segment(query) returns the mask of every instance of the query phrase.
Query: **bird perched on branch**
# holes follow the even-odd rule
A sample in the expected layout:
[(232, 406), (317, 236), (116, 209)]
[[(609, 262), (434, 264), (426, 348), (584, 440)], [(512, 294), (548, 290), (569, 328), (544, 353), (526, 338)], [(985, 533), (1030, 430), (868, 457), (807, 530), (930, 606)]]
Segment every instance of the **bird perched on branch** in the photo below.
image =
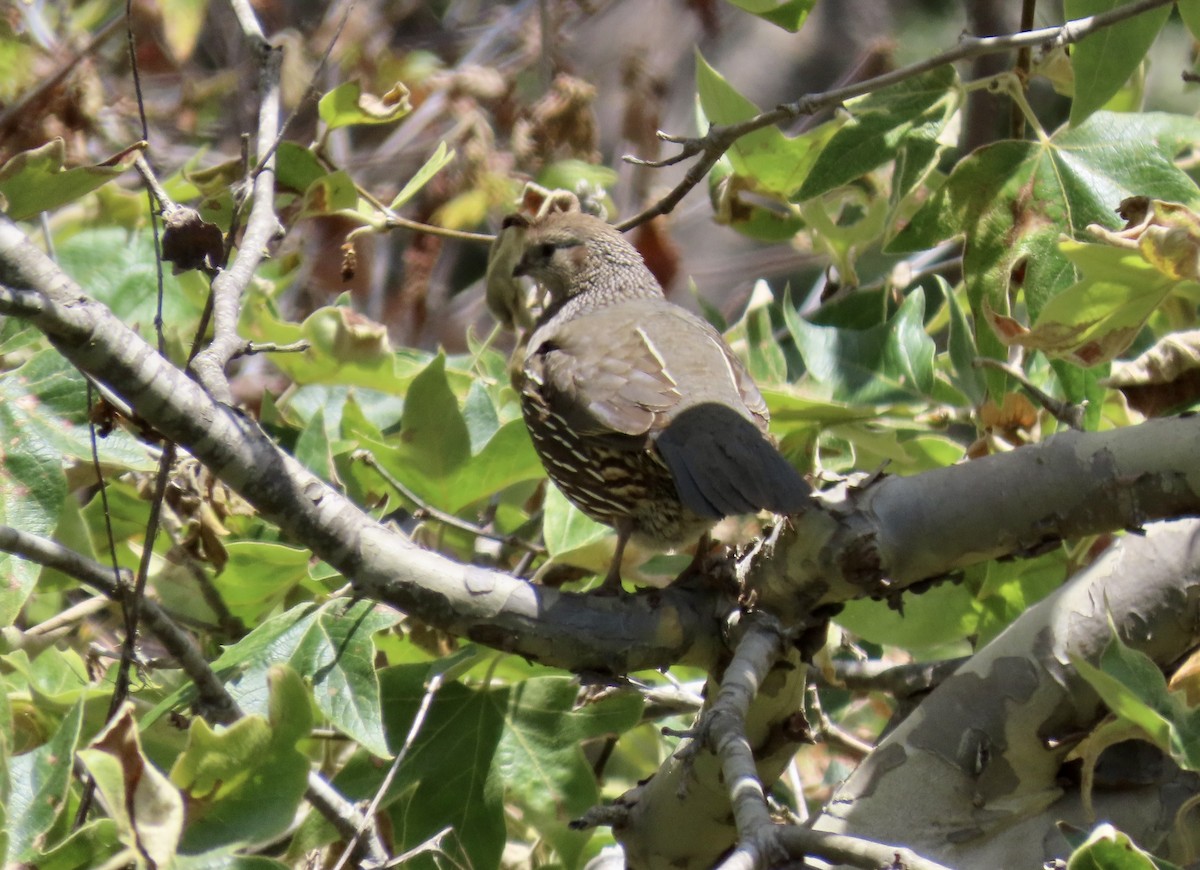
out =
[[(768, 510), (786, 514), (804, 509), (811, 489), (767, 436), (768, 411), (760, 392), (720, 334), (707, 322), (669, 301), (634, 247), (602, 219), (575, 211), (551, 211), (530, 221), (517, 215), (506, 219), (504, 250), (513, 275), (533, 278), (549, 296), (513, 373), (526, 424), (547, 473), (564, 495), (586, 515), (617, 530), (617, 549), (603, 586), (608, 591), (619, 591), (622, 553), (631, 536), (660, 549), (700, 539), (722, 517)], [(521, 308), (510, 282), (506, 290), (492, 295), (493, 308), (511, 323)]]

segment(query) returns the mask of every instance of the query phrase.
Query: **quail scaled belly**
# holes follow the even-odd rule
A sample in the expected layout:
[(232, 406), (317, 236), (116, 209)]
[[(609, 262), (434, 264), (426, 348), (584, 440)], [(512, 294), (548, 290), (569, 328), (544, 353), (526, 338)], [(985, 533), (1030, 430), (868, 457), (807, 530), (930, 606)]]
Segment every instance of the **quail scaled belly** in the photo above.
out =
[(810, 487), (779, 453), (767, 435), (768, 411), (760, 392), (718, 332), (705, 321), (669, 301), (633, 246), (615, 229), (598, 218), (577, 212), (553, 212), (522, 226), (523, 244), (514, 274), (534, 278), (550, 296), (529, 338), (523, 362), (514, 374), (528, 430), (547, 473), (567, 498), (588, 516), (617, 530), (619, 542), (603, 588), (619, 592), (622, 551), (631, 536), (658, 549), (693, 542), (722, 517), (768, 510), (784, 514), (799, 512), (807, 505)]

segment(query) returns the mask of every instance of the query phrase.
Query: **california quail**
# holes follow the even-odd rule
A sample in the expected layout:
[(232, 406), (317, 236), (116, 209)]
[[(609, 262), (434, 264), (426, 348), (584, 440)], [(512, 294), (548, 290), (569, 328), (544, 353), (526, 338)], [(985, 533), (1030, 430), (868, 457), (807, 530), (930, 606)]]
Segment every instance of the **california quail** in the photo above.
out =
[(768, 411), (759, 390), (718, 332), (707, 322), (669, 301), (633, 246), (603, 220), (577, 212), (553, 212), (530, 222), (515, 217), (523, 242), (513, 275), (533, 277), (549, 295), (514, 375), (526, 423), (545, 470), (570, 501), (591, 518), (616, 528), (619, 543), (604, 585), (608, 591), (620, 590), (620, 560), (630, 535), (661, 549), (697, 539), (722, 517), (767, 509), (777, 513), (797, 513), (807, 504), (810, 487), (774, 447), (767, 433)]

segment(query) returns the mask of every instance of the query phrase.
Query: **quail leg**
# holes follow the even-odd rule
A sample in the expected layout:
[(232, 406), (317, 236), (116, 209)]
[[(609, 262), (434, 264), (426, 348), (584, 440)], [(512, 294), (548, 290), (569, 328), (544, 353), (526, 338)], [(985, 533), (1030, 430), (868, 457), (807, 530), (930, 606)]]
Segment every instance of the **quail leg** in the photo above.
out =
[(624, 594), (621, 578), (621, 566), (624, 551), (632, 531), (630, 522), (622, 522), (616, 527), (617, 535), (617, 540), (611, 564), (601, 587), (597, 590), (599, 594), (610, 595), (620, 595)]
[(705, 565), (713, 540), (709, 532), (705, 531), (700, 537), (696, 545), (695, 552), (692, 560), (671, 583), (685, 583), (697, 580), (703, 577)]

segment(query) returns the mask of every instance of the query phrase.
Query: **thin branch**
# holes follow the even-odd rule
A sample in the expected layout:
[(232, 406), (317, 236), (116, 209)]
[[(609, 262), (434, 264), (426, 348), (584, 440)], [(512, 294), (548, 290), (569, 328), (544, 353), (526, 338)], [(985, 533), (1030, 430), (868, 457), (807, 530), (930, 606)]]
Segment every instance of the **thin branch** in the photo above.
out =
[(834, 723), (825, 711), (820, 699), (815, 680), (810, 679), (808, 687), (809, 707), (811, 712), (815, 713), (817, 726), (816, 735), (828, 745), (846, 754), (858, 759), (865, 758), (875, 748), (871, 744), (857, 737)]
[[(1026, 87), (1032, 63), (1032, 51), (1030, 47), (1026, 46), (1019, 49), (1016, 62), (1013, 71), (1020, 80), (1022, 87)], [(1011, 137), (1015, 139), (1023, 139), (1025, 132), (1025, 115), (1021, 106), (1015, 102), (1011, 107), (1010, 119)], [(1036, 12), (1037, 0), (1022, 0), (1022, 9), (1020, 23), (1020, 28), (1023, 33), (1032, 29)]]
[(395, 757), (389, 770), (381, 782), (364, 814), (364, 818), (333, 870), (341, 870), (353, 856), (362, 837), (373, 819), (422, 727), (434, 697), (443, 685), (444, 675), (436, 672), (428, 681), (425, 692), (400, 750)]
[[(181, 668), (196, 685), (202, 707), (210, 721), (224, 723), (233, 721), (241, 715), (237, 706), (190, 637), (151, 599), (145, 599), (141, 605), (142, 616), (147, 626), (179, 664)], [(114, 601), (123, 602), (132, 591), (132, 575), (126, 570), (120, 569), (120, 582), (114, 582), (112, 569), (54, 542), (11, 527), (0, 525), (0, 551), (7, 552), (35, 563), (53, 568), (99, 591)]]
[(907, 870), (951, 870), (943, 865), (920, 856), (908, 848), (882, 844), (853, 836), (816, 831), (796, 826), (785, 826), (778, 829), (778, 842), (789, 855), (799, 859), (806, 855), (813, 855), (834, 862), (865, 870), (878, 870), (882, 868), (903, 868)]
[(356, 837), (360, 828), (373, 830), (373, 835), (367, 838), (365, 844), (360, 844), (366, 855), (360, 867), (383, 867), (388, 865), (389, 858), (378, 836), (372, 818), (364, 815), (335, 789), (316, 770), (311, 770), (308, 777), (307, 800), (322, 816), (328, 820), (343, 839), (350, 840)]
[[(704, 716), (701, 731), (720, 760), (723, 779), (730, 796), (739, 844), (720, 866), (724, 868), (769, 866), (779, 856), (774, 837), (777, 827), (772, 820), (764, 788), (758, 773), (754, 752), (746, 733), (746, 715), (765, 678), (784, 652), (787, 634), (775, 618), (763, 612), (755, 612), (746, 617), (745, 631), (723, 676), (717, 697), (712, 707)], [(692, 745), (702, 743), (698, 737)]]
[(930, 690), (939, 684), (967, 661), (968, 657), (893, 665), (876, 660), (862, 662), (834, 660), (832, 680), (822, 680), (824, 674), (821, 668), (813, 669), (818, 682), (859, 692), (870, 691), (884, 692), (898, 698), (906, 698), (918, 693)]
[(450, 513), (441, 510), (429, 504), (379, 463), (373, 454), (365, 450), (360, 450), (352, 454), (352, 458), (361, 461), (373, 470), (406, 499), (416, 505), (417, 513), (441, 523), (487, 540), (518, 546), (535, 555), (544, 555), (546, 551), (545, 547), (525, 540), (513, 535), (504, 535), (490, 531)]
[(1060, 25), (1006, 35), (983, 37), (964, 36), (956, 47), (940, 54), (875, 77), (824, 92), (812, 93), (736, 124), (711, 127), (703, 137), (679, 137), (660, 132), (659, 139), (681, 146), (678, 153), (659, 161), (641, 161), (636, 158), (625, 158), (635, 164), (659, 167), (676, 164), (693, 157), (698, 158), (679, 183), (660, 200), (643, 211), (617, 224), (618, 229), (626, 231), (658, 216), (669, 213), (690, 190), (702, 181), (712, 167), (737, 140), (748, 133), (840, 105), (850, 99), (903, 82), (947, 64), (976, 57), (1026, 48), (1041, 48), (1046, 51), (1076, 42), (1102, 29), (1150, 10), (1170, 4), (1175, 0), (1139, 0), (1096, 15), (1068, 21)]
[[(265, 161), (261, 171), (252, 176), (253, 189), (251, 210), (236, 258), (229, 269), (221, 272), (212, 283), (213, 340), (208, 347), (195, 356), (190, 365), (198, 381), (220, 402), (232, 405), (233, 399), (224, 368), (246, 345), (237, 333), (242, 293), (249, 284), (266, 253), (267, 246), (278, 233), (280, 225), (274, 210), (275, 180), (275, 157), (271, 154)], [(258, 114), (257, 153), (266, 154), (274, 143), (279, 127), (281, 50), (266, 44), (247, 0), (230, 0), (244, 32), (261, 50), (260, 86), (262, 93)]]

